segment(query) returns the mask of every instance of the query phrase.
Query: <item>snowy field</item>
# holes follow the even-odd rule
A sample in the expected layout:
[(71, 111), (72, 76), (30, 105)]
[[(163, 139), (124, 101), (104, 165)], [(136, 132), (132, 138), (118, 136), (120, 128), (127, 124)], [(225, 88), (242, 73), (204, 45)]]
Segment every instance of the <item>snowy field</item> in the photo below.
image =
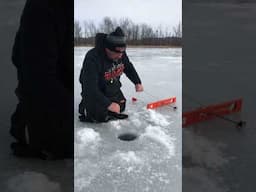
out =
[[(134, 65), (141, 78), (145, 91), (144, 93), (136, 93), (133, 85), (124, 74), (121, 79), (123, 85), (122, 89), (127, 100), (126, 112), (130, 117), (126, 120), (119, 120), (100, 124), (82, 123), (78, 121), (78, 116), (77, 109), (81, 98), (80, 96), (81, 88), (78, 79), (83, 60), (86, 53), (90, 48), (86, 47), (80, 47), (74, 49), (75, 59), (75, 155), (75, 191), (78, 192), (120, 192), (152, 192), (156, 191), (161, 192), (181, 192), (181, 186), (181, 121), (181, 49), (167, 48), (128, 48), (127, 53), (131, 61)], [(166, 98), (176, 96), (177, 100), (176, 105), (178, 109), (175, 111), (170, 107), (164, 107), (157, 110), (147, 110), (144, 103)], [(136, 140), (130, 142), (118, 140), (118, 136), (124, 133), (133, 133), (139, 136)], [(132, 103), (131, 98), (135, 97), (139, 100), (135, 103)]]

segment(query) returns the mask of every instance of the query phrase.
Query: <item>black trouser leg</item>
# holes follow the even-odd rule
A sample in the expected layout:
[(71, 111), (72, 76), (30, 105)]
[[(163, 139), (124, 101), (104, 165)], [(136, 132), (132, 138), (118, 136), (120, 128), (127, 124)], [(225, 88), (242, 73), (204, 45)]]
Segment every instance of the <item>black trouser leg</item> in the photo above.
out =
[(108, 110), (103, 108), (100, 104), (96, 103), (87, 103), (85, 107), (86, 109), (86, 114), (87, 118), (94, 120), (92, 121), (101, 122), (105, 122), (107, 118), (108, 112)]
[(40, 150), (38, 151), (44, 150), (51, 153), (55, 156), (59, 158), (66, 157), (72, 157), (73, 153), (74, 136), (73, 123), (73, 116), (72, 118), (73, 113), (57, 114), (47, 111), (41, 111), (36, 113), (37, 109), (33, 108), (30, 108), (28, 114), (29, 115), (28, 120), (28, 129), (30, 145), (29, 147), (34, 150)]
[(11, 117), (11, 124), (10, 133), (17, 141), (21, 143), (26, 144), (26, 137), (25, 133), (26, 121), (26, 116), (24, 107), (25, 107), (22, 102), (18, 103), (15, 111)]
[(85, 108), (86, 104), (84, 99), (82, 97), (82, 99), (79, 105), (79, 113), (82, 115), (86, 114), (85, 113)]
[(120, 112), (123, 112), (125, 110), (126, 104), (126, 100), (124, 100), (124, 101), (119, 103), (120, 107)]
[[(91, 119), (92, 121), (101, 122), (105, 122), (109, 120), (109, 115), (111, 116), (112, 113), (107, 110), (108, 109), (102, 107), (102, 105), (97, 102), (93, 101), (89, 102), (90, 101), (85, 101), (85, 99), (82, 99), (81, 103), (79, 105), (79, 113), (83, 115), (83, 113), (85, 107), (86, 111), (87, 120), (85, 120), (91, 122), (87, 119)], [(109, 98), (110, 100), (110, 101), (118, 103), (120, 106), (120, 112), (123, 112), (125, 109), (126, 104), (126, 100), (121, 91), (120, 89), (115, 96)], [(80, 119), (81, 121), (81, 118)]]
[(109, 98), (112, 102), (118, 103), (120, 106), (120, 112), (123, 112), (125, 110), (126, 104), (126, 100), (121, 90), (119, 90), (116, 95), (113, 96)]

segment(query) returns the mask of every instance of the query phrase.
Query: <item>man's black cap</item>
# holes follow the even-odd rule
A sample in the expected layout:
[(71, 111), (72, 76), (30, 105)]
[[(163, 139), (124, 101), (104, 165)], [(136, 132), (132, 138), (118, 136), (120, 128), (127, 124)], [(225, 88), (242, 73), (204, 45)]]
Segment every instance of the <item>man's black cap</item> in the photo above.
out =
[(126, 39), (125, 35), (123, 31), (120, 27), (118, 27), (114, 30), (116, 31), (111, 32), (108, 36), (107, 34), (106, 40), (106, 44), (105, 42), (106, 48), (107, 48), (113, 51), (115, 51), (115, 48), (118, 47), (126, 47)]

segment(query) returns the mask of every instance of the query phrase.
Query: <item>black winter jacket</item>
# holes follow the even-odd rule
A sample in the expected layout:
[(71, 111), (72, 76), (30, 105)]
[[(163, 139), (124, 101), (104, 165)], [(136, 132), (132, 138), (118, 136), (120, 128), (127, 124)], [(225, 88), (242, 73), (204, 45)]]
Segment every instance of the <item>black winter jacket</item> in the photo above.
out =
[(20, 26), (15, 39), (15, 43), (13, 48), (12, 61), (17, 68), (19, 84), (18, 90), (19, 94), (29, 106), (35, 108), (39, 111), (42, 110), (52, 112), (56, 114), (63, 113), (67, 113), (72, 117), (73, 109), (73, 33), (73, 19), (72, 3), (68, 0), (27, 0), (20, 22)]
[(105, 109), (109, 106), (115, 97), (120, 91), (121, 86), (120, 77), (124, 72), (128, 78), (135, 84), (142, 83), (133, 65), (129, 60), (128, 56), (124, 53), (121, 59), (115, 62), (109, 59), (106, 54), (104, 48), (104, 43), (106, 34), (97, 34), (96, 39), (96, 44), (94, 48), (88, 51), (85, 57), (80, 75), (80, 82), (82, 85), (82, 96), (86, 102), (99, 102)]

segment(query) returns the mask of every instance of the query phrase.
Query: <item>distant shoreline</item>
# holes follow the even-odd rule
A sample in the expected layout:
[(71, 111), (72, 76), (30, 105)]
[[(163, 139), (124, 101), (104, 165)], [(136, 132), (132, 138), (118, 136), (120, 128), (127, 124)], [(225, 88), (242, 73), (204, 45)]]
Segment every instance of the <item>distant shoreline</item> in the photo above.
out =
[[(127, 45), (127, 48), (182, 48), (182, 46), (178, 46), (162, 45)], [(94, 45), (76, 45), (73, 47), (94, 47)]]

